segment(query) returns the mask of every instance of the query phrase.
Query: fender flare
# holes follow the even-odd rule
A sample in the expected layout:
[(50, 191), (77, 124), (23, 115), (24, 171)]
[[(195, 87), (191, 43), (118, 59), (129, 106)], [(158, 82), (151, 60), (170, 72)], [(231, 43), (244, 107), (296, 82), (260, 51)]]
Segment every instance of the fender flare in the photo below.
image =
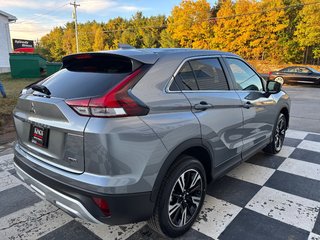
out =
[(209, 154), (211, 162), (212, 164), (212, 153), (210, 145), (202, 139), (200, 138), (194, 138), (183, 142), (183, 143), (179, 144), (176, 148), (169, 153), (166, 159), (162, 165), (154, 183), (151, 196), (151, 201), (154, 202), (156, 201), (161, 185), (166, 174), (173, 163), (174, 163), (178, 156), (179, 156), (185, 151), (193, 147), (201, 147), (207, 150)]

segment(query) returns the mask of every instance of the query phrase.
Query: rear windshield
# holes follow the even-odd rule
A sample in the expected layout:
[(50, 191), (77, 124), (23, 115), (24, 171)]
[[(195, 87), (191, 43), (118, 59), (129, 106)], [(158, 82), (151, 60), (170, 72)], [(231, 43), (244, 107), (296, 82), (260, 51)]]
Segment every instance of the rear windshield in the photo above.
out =
[(50, 77), (44, 80), (41, 84), (47, 87), (51, 93), (51, 97), (57, 97), (66, 99), (91, 97), (96, 96), (101, 96), (107, 92), (137, 68), (141, 66), (141, 63), (138, 63), (131, 59), (122, 57), (106, 56), (102, 56), (80, 55), (80, 58), (69, 58), (65, 63), (64, 61), (63, 69)]

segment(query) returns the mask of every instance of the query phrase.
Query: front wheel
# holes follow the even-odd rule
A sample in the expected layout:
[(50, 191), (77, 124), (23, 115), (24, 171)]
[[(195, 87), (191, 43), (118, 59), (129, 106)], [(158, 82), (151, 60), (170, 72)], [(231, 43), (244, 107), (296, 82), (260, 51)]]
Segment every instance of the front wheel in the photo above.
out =
[(268, 153), (275, 154), (281, 151), (285, 137), (285, 133), (287, 128), (287, 121), (285, 116), (283, 115), (285, 114), (280, 113), (278, 119), (274, 128), (273, 134), (273, 138), (272, 142), (270, 142), (264, 150), (264, 151)]
[(283, 77), (279, 77), (281, 76), (277, 77), (273, 80), (277, 82), (279, 82), (282, 86), (284, 84), (284, 80)]
[(194, 222), (203, 204), (206, 188), (206, 180), (205, 171), (201, 163), (193, 157), (184, 155), (170, 168), (166, 176), (159, 192), (158, 197), (152, 218), (150, 219), (148, 223), (151, 228), (166, 237), (176, 237), (180, 236), (189, 230)]

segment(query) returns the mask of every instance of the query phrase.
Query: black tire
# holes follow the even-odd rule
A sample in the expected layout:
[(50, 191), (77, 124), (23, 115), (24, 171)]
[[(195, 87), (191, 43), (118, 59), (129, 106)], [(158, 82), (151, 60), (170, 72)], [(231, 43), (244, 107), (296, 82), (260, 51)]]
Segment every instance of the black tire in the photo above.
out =
[[(154, 210), (153, 215), (147, 224), (154, 230), (165, 237), (177, 237), (182, 235), (188, 231), (191, 227), (199, 213), (203, 204), (206, 190), (206, 177), (203, 165), (196, 159), (187, 155), (182, 155), (170, 168), (166, 175), (159, 191)], [(184, 194), (181, 190), (181, 179), (184, 179), (186, 192)], [(169, 214), (169, 204), (171, 208), (171, 214)], [(194, 180), (200, 177), (201, 180)], [(198, 199), (199, 197), (199, 203), (197, 206)], [(193, 185), (194, 181), (196, 185)], [(177, 226), (181, 224), (183, 226)]]
[(274, 127), (272, 141), (263, 149), (266, 153), (273, 154), (279, 153), (281, 151), (285, 137), (285, 133), (287, 129), (287, 120), (284, 114), (280, 113)]

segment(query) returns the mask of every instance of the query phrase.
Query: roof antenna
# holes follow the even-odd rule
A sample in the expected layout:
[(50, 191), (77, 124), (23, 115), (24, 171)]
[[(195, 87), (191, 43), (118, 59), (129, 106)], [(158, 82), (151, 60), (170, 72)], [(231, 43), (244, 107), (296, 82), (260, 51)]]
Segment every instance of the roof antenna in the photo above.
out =
[(128, 44), (125, 44), (119, 43), (118, 46), (119, 49), (134, 49), (136, 48)]

